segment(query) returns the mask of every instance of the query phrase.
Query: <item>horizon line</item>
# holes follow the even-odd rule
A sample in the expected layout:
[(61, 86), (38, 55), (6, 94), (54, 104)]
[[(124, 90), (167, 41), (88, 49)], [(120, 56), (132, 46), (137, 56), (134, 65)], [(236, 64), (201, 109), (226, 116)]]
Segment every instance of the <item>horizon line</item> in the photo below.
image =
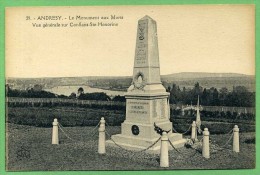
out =
[[(55, 77), (57, 76), (41, 77), (5, 77), (5, 79), (17, 78), (24, 79), (30, 79), (35, 78), (33, 79), (42, 78), (72, 78), (89, 77), (132, 77), (132, 75), (117, 75), (119, 76), (113, 75), (84, 75), (80, 76), (59, 76)], [(237, 74), (249, 76), (255, 76), (255, 74), (236, 73), (234, 72), (174, 72), (176, 73), (165, 74), (159, 75), (161, 76), (165, 76), (174, 74), (189, 73), (197, 73), (214, 74)]]

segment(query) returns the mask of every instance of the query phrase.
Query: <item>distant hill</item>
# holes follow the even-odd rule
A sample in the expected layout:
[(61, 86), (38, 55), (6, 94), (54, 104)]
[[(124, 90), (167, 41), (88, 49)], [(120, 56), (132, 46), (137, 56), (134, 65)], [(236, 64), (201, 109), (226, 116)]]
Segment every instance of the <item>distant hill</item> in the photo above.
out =
[(220, 78), (235, 77), (255, 77), (251, 75), (240, 74), (236, 73), (213, 73), (197, 72), (180, 72), (182, 73), (177, 73), (165, 75), (161, 75), (162, 79), (176, 79), (174, 80), (183, 79), (181, 80), (186, 79), (205, 78), (211, 78), (216, 77)]
[[(100, 88), (106, 89), (117, 90), (126, 90), (130, 85), (132, 80), (132, 76), (88, 76), (84, 77), (77, 77), (39, 78), (7, 78), (6, 83), (12, 87), (18, 89), (27, 89), (28, 87), (32, 87), (36, 84), (42, 85), (44, 89), (48, 89), (59, 86), (83, 86), (83, 85)], [(218, 89), (223, 87), (227, 87), (231, 91), (233, 86), (243, 86), (247, 87), (249, 91), (255, 91), (255, 76), (251, 75), (238, 74), (234, 73), (213, 73), (191, 72), (184, 72), (180, 73), (176, 73), (161, 76), (162, 82), (168, 86), (174, 83), (181, 87), (192, 88), (196, 82), (199, 82), (201, 87), (206, 88), (214, 87)]]
[(231, 91), (233, 88), (233, 86), (244, 86), (250, 91), (255, 91), (255, 76), (253, 75), (249, 75), (233, 73), (213, 73), (193, 72), (181, 72), (183, 73), (178, 73), (166, 75), (162, 75), (161, 77), (164, 82), (169, 85), (173, 83), (181, 87), (192, 88), (197, 81), (203, 88), (209, 88), (214, 87), (218, 89), (225, 87), (229, 90)]

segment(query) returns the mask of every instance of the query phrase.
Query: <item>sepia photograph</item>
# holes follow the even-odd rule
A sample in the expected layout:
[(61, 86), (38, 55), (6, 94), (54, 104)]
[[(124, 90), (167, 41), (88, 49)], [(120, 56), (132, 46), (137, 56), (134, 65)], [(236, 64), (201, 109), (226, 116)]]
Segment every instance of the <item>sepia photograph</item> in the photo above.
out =
[(226, 170), (256, 169), (256, 99), (255, 52), (255, 4), (234, 4), (218, 5), (191, 5), (91, 6), (5, 7), (5, 168), (7, 172), (35, 171), (142, 170)]

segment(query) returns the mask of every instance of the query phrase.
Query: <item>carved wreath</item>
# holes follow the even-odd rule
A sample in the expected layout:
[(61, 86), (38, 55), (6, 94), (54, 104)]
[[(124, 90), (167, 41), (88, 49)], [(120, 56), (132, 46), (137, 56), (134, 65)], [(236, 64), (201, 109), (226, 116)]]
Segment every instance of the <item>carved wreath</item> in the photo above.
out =
[(135, 76), (133, 82), (135, 89), (143, 89), (144, 85), (145, 87), (145, 83), (144, 74), (142, 72), (138, 72)]

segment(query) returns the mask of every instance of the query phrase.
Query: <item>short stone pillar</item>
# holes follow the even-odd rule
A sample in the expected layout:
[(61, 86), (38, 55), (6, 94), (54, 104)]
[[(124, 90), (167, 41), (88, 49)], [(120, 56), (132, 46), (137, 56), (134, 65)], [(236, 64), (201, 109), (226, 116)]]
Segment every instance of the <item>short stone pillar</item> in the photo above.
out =
[(168, 147), (168, 137), (166, 132), (164, 132), (162, 133), (161, 142), (160, 157), (160, 167), (169, 167), (169, 162)]
[(198, 140), (197, 139), (197, 126), (195, 121), (193, 121), (192, 126), (191, 135), (191, 139), (194, 141)]
[(203, 135), (203, 139), (202, 152), (202, 156), (205, 158), (210, 158), (209, 142), (209, 133), (208, 128), (204, 128)]
[(100, 125), (98, 130), (99, 132), (99, 136), (98, 149), (98, 153), (100, 154), (104, 154), (106, 153), (105, 146), (105, 121), (103, 116), (100, 121)]
[(237, 125), (235, 125), (233, 129), (233, 151), (238, 153), (239, 151), (239, 129)]
[(58, 120), (55, 118), (52, 124), (53, 124), (52, 137), (52, 144), (59, 144), (58, 131)]

